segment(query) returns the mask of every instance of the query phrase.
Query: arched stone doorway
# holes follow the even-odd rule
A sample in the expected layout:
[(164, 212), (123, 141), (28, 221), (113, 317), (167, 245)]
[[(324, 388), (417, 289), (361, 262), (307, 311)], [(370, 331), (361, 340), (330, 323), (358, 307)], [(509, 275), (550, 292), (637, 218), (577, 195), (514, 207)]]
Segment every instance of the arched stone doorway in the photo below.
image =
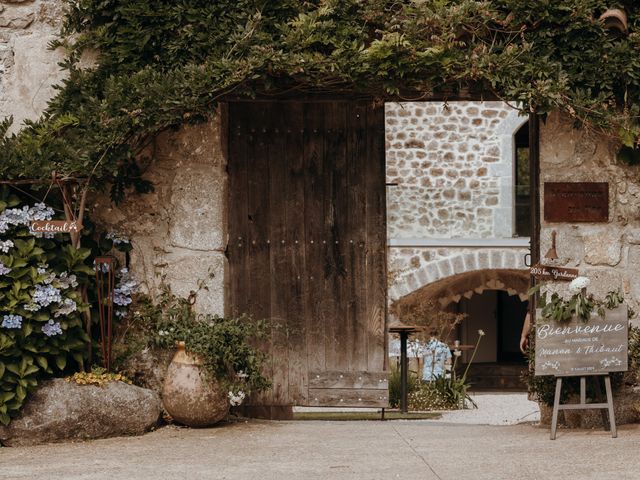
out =
[[(522, 370), (527, 363), (519, 350), (519, 339), (527, 309), (527, 292), (529, 285), (529, 275), (526, 270), (514, 269), (483, 269), (452, 275), (428, 284), (393, 302), (392, 311), (400, 320), (409, 312), (421, 311), (421, 305), (435, 305), (443, 311), (465, 314), (465, 319), (452, 332), (449, 338), (443, 340), (449, 343), (458, 340), (464, 345), (474, 345), (478, 337), (478, 330), (483, 330), (484, 334), (468, 376), (469, 381), (475, 389), (502, 389), (518, 390), (523, 388), (520, 378)], [(471, 350), (464, 352), (461, 358), (462, 367), (470, 361)]]

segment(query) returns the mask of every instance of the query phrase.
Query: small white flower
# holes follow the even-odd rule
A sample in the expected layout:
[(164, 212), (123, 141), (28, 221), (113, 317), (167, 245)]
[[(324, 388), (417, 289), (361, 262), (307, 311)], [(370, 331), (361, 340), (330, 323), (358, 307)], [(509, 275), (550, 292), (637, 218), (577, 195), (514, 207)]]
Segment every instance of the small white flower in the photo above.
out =
[(8, 253), (9, 249), (13, 247), (14, 247), (14, 243), (10, 240), (5, 240), (7, 241), (0, 241), (0, 251), (4, 253)]
[(582, 276), (580, 276), (571, 281), (569, 285), (569, 289), (571, 293), (576, 294), (581, 293), (582, 289), (587, 288), (590, 284), (589, 278)]
[(484, 330), (481, 329), (479, 330), (478, 331), (479, 336), (484, 336), (485, 334)]
[(232, 392), (234, 391), (228, 391), (228, 396), (230, 403), (231, 406), (236, 406), (240, 405), (245, 398), (245, 394), (243, 391), (239, 391), (236, 393)]
[(458, 349), (457, 349), (453, 351), (454, 355), (454, 356), (459, 357), (462, 355), (462, 351)]

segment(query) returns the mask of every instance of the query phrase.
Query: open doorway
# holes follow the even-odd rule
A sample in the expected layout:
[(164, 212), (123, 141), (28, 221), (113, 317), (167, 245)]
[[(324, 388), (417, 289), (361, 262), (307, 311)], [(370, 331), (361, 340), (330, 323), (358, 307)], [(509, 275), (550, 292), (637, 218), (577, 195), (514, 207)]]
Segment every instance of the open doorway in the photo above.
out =
[[(523, 370), (526, 366), (526, 360), (519, 348), (519, 341), (527, 309), (527, 302), (521, 300), (518, 295), (510, 295), (504, 290), (486, 290), (481, 294), (475, 295), (468, 299), (464, 297), (457, 305), (457, 311), (466, 314), (467, 318), (460, 324), (458, 334), (464, 344), (470, 345), (476, 343), (478, 336), (478, 330), (483, 330), (485, 334), (481, 341), (469, 371), (468, 377), (473, 389), (523, 390), (526, 388), (520, 378)], [(465, 364), (471, 360), (471, 352), (464, 352), (462, 359)]]

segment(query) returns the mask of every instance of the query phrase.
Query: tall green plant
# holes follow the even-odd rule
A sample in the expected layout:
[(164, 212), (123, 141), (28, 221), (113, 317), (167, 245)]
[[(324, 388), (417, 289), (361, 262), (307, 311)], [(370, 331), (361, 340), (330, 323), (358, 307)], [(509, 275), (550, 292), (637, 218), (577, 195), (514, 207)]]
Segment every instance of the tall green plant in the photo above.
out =
[(0, 423), (7, 424), (19, 411), (28, 395), (37, 385), (38, 379), (46, 376), (62, 374), (82, 366), (85, 355), (88, 338), (84, 331), (81, 313), (89, 307), (82, 302), (78, 287), (87, 284), (94, 271), (86, 264), (91, 252), (87, 249), (74, 249), (62, 234), (34, 236), (29, 229), (31, 220), (48, 220), (55, 212), (45, 204), (25, 205), (5, 188), (0, 191)]

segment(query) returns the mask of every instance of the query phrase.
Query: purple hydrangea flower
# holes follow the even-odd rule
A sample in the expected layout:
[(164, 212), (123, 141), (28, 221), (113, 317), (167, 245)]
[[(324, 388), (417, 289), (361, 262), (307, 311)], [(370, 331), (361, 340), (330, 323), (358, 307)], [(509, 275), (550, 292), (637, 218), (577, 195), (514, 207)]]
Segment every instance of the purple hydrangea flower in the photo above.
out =
[(6, 267), (1, 261), (0, 263), (0, 275), (5, 275), (11, 272), (12, 269), (8, 267)]
[(62, 334), (63, 333), (59, 322), (54, 322), (53, 320), (49, 320), (46, 324), (42, 326), (42, 331), (45, 335), (49, 337)]

